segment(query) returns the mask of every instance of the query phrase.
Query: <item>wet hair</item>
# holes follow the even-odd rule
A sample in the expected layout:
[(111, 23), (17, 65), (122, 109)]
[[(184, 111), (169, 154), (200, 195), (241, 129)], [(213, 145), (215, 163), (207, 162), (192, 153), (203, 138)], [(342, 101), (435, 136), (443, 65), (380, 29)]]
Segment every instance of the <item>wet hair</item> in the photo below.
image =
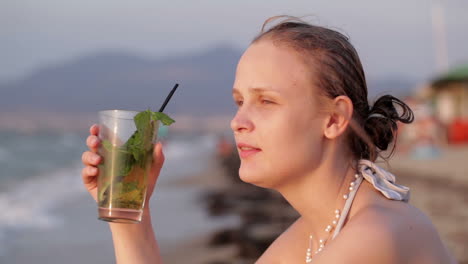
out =
[[(320, 26), (313, 25), (305, 22), (298, 18), (289, 16), (276, 16), (268, 19), (263, 24), (261, 32), (253, 39), (252, 44), (266, 39), (272, 41), (276, 45), (291, 48), (299, 53), (301, 59), (305, 60), (307, 66), (314, 62), (315, 67), (310, 67), (315, 86), (319, 87), (320, 96), (332, 99), (342, 95), (349, 97), (353, 104), (354, 111), (347, 134), (347, 143), (354, 159), (367, 159), (373, 161), (380, 157), (386, 160), (393, 154), (395, 147), (394, 140), (397, 134), (397, 122), (410, 123), (415, 119), (412, 110), (403, 102), (397, 98), (390, 95), (386, 95), (379, 97), (371, 107), (368, 101), (368, 93), (364, 71), (356, 50), (351, 44), (348, 37), (334, 30)], [(393, 144), (391, 152), (387, 157), (383, 157), (382, 152), (387, 150)], [(281, 20), (269, 29), (265, 28), (273, 21)]]

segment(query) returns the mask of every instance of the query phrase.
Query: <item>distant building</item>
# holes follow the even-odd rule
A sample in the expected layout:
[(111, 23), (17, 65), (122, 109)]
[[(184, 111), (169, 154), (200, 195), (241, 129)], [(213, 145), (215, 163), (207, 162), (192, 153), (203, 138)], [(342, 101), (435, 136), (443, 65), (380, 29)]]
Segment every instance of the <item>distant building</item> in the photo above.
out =
[(429, 101), (433, 108), (433, 114), (441, 123), (445, 127), (449, 144), (468, 143), (468, 64), (465, 64), (450, 71), (446, 74), (432, 81), (424, 90), (421, 94), (424, 99)]

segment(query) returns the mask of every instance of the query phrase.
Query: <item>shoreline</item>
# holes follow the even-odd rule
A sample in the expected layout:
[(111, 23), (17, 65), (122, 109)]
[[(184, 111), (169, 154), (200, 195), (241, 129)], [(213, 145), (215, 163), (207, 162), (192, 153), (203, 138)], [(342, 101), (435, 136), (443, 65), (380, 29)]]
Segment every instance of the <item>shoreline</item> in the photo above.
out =
[[(71, 264), (86, 263), (114, 263), (115, 259), (111, 233), (107, 223), (97, 219), (97, 206), (84, 189), (83, 192), (48, 210), (58, 221), (50, 224), (47, 228), (24, 227), (20, 226), (13, 229), (5, 229), (5, 236), (3, 240), (6, 244), (5, 251), (0, 254), (0, 263), (35, 263), (40, 264), (63, 263)], [(209, 164), (200, 172), (163, 182), (158, 185), (150, 204), (154, 229), (161, 249), (161, 253), (167, 263), (205, 263), (221, 256), (228, 257), (233, 252), (233, 248), (209, 248), (208, 243), (213, 231), (226, 225), (224, 219), (208, 218), (206, 211), (196, 202), (200, 193), (204, 191), (210, 183), (219, 182), (224, 178), (214, 162)], [(192, 222), (187, 228), (187, 219)]]

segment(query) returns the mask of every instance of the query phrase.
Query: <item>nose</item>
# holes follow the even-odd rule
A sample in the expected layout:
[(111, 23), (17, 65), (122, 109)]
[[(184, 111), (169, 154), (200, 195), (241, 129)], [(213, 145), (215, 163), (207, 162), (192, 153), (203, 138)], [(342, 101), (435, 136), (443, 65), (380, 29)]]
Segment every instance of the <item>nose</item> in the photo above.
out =
[(254, 125), (251, 119), (249, 119), (247, 113), (246, 115), (246, 111), (239, 109), (233, 119), (232, 119), (230, 124), (233, 131), (235, 133), (249, 132), (253, 130), (254, 129)]

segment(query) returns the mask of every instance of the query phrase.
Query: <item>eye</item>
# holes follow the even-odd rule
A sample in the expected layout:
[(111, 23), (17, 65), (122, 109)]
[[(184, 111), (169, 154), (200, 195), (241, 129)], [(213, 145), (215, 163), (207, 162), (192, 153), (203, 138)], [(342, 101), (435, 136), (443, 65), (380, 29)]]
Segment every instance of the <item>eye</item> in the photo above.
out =
[(236, 105), (240, 107), (241, 105), (242, 107), (243, 101), (243, 100), (234, 100)]
[(264, 98), (260, 100), (261, 102), (261, 104), (275, 104), (275, 102), (271, 100), (267, 99), (264, 99)]

